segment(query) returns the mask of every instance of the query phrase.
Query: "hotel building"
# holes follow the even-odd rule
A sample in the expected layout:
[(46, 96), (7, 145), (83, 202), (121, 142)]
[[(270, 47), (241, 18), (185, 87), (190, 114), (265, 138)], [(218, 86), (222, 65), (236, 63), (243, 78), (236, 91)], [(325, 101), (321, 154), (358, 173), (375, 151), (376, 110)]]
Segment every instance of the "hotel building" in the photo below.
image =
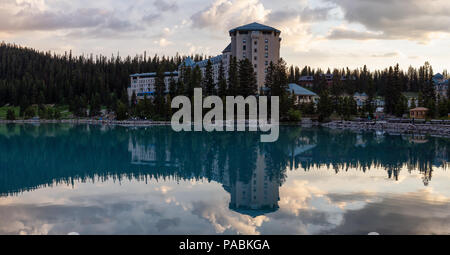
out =
[[(277, 63), (280, 58), (280, 47), (281, 39), (280, 37), (281, 31), (269, 26), (264, 25), (257, 23), (252, 23), (229, 30), (229, 34), (231, 38), (231, 42), (222, 52), (222, 54), (206, 60), (195, 62), (189, 57), (185, 59), (183, 63), (179, 66), (178, 71), (170, 72), (166, 72), (166, 88), (167, 92), (170, 82), (170, 78), (174, 78), (178, 82), (182, 67), (192, 67), (198, 66), (204, 76), (208, 61), (212, 62), (213, 77), (216, 84), (218, 83), (219, 69), (221, 64), (223, 66), (225, 78), (228, 78), (228, 74), (230, 58), (234, 57), (239, 61), (247, 58), (253, 65), (257, 80), (258, 92), (264, 87), (266, 73), (270, 62)], [(145, 95), (152, 95), (154, 92), (154, 86), (156, 77), (156, 73), (147, 73), (145, 74), (136, 74), (130, 75), (130, 84), (127, 91), (130, 99), (134, 92), (140, 100)]]

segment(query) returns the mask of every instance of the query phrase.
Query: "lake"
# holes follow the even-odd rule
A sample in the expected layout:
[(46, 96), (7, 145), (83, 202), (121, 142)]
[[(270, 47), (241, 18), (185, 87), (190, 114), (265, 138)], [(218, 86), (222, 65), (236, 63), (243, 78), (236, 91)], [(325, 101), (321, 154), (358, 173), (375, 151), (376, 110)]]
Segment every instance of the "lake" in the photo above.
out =
[(56, 124), (25, 125), (0, 124), (0, 234), (67, 234), (74, 231), (82, 234), (363, 234), (375, 232), (382, 234), (450, 234), (450, 174), (449, 167), (450, 140), (436, 137), (395, 135), (379, 133), (356, 133), (349, 131), (287, 126), (281, 126), (279, 140), (274, 143), (260, 143), (260, 134), (253, 132), (173, 132), (169, 126), (137, 127)]

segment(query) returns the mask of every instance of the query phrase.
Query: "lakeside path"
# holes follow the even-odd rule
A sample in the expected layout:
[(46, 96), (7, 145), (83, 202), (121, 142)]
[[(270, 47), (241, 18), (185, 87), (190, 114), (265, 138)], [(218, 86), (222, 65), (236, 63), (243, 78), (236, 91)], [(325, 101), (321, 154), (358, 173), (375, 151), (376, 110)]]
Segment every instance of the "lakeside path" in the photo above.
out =
[(345, 129), (355, 131), (383, 131), (390, 134), (411, 134), (428, 135), (440, 137), (445, 137), (450, 138), (450, 124), (432, 124), (428, 123), (422, 124), (400, 123), (395, 123), (383, 121), (360, 122), (354, 121), (331, 121), (333, 122), (319, 124), (322, 126), (333, 129)]
[(54, 123), (77, 124), (83, 124), (104, 125), (108, 125), (131, 126), (148, 126), (165, 125), (169, 125), (172, 123), (169, 121), (160, 121), (138, 120), (134, 121), (126, 120), (122, 121), (114, 120), (105, 120), (83, 119), (74, 119), (52, 120), (47, 120), (39, 119), (37, 120), (30, 119), (26, 120), (0, 120), (0, 124), (41, 124)]

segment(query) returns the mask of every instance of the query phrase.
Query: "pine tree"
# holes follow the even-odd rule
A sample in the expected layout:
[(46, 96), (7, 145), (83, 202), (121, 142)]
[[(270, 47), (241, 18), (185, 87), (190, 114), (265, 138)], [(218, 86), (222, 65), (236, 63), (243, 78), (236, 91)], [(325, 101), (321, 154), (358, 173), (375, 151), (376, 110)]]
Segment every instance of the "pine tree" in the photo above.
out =
[(7, 110), (7, 117), (6, 115), (7, 120), (14, 120), (16, 119), (14, 110), (10, 108)]
[(212, 63), (209, 59), (207, 62), (207, 64), (205, 70), (205, 74), (203, 78), (202, 85), (203, 90), (203, 94), (206, 96), (214, 95), (215, 93), (215, 86), (214, 82), (213, 73)]
[(246, 58), (238, 62), (240, 63), (239, 64), (238, 71), (239, 77), (239, 84), (238, 95), (240, 95), (244, 97), (248, 97), (248, 96), (257, 94), (257, 84), (256, 77), (252, 63)]
[(98, 116), (100, 114), (101, 108), (100, 102), (100, 98), (99, 94), (96, 94), (91, 101), (89, 114), (91, 117), (96, 116)]
[(192, 98), (194, 94), (194, 88), (202, 88), (201, 84), (202, 78), (202, 74), (200, 69), (198, 65), (197, 65), (192, 69), (192, 73), (191, 73), (189, 86), (188, 93), (189, 98)]
[(231, 57), (230, 62), (229, 68), (228, 87), (228, 95), (231, 96), (237, 96), (239, 88), (238, 66), (238, 65), (235, 57)]
[(166, 88), (164, 80), (165, 79), (164, 74), (162, 68), (159, 68), (156, 75), (155, 84), (155, 90), (154, 99), (153, 101), (156, 112), (156, 114), (159, 118), (163, 118), (165, 114), (164, 115), (165, 103), (165, 94)]
[(123, 103), (120, 101), (118, 101), (117, 104), (116, 119), (119, 120), (124, 120), (128, 118), (127, 106)]
[(289, 77), (288, 79), (289, 83), (294, 83), (296, 82), (295, 78), (295, 74), (294, 67), (292, 64), (289, 69)]
[[(271, 90), (273, 86), (274, 82), (275, 64), (271, 61), (268, 66), (267, 71), (265, 78), (265, 88)], [(265, 94), (269, 94), (271, 92), (269, 92)]]
[(319, 97), (320, 95), (319, 101), (317, 107), (317, 111), (319, 115), (319, 121), (321, 121), (322, 122), (327, 120), (331, 115), (333, 111), (332, 106), (333, 108), (331, 99), (329, 95), (328, 89), (324, 89), (320, 92)]
[(225, 78), (224, 68), (222, 62), (219, 67), (218, 80), (218, 96), (222, 98), (223, 97), (227, 95), (227, 82)]
[(287, 94), (288, 82), (287, 69), (286, 64), (283, 59), (280, 59), (279, 61), (274, 67), (271, 80), (270, 89), (271, 96), (281, 96)]
[(432, 118), (436, 116), (437, 112), (436, 105), (437, 100), (436, 99), (436, 93), (434, 87), (434, 85), (432, 79), (433, 75), (433, 71), (431, 65), (427, 62), (426, 61), (423, 67), (421, 67), (423, 71), (423, 82), (422, 87), (423, 103), (424, 107), (428, 108), (428, 117)]
[(171, 97), (172, 98), (178, 95), (177, 86), (177, 84), (174, 78), (171, 75), (169, 82), (169, 94)]
[(332, 81), (331, 92), (332, 102), (335, 107), (337, 107), (338, 103), (338, 100), (343, 91), (342, 92), (341, 80), (339, 72), (336, 68), (335, 70), (334, 68)]

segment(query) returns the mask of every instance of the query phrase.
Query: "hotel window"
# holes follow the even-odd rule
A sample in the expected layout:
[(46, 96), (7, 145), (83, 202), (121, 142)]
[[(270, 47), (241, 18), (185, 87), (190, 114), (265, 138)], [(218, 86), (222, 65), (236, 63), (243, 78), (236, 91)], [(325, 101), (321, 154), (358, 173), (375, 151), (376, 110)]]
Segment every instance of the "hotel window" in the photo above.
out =
[(265, 65), (268, 66), (268, 61), (265, 61)]
[(257, 60), (257, 56), (254, 56), (254, 60)]
[(245, 38), (243, 41), (243, 44), (247, 43), (246, 42)]
[(257, 53), (257, 49), (255, 47), (254, 52)]
[(246, 55), (244, 51), (243, 56), (243, 58), (246, 58)]
[(265, 69), (265, 73), (269, 72), (267, 71), (269, 70)]
[(246, 45), (243, 45), (243, 49), (245, 52), (246, 48)]
[(268, 39), (265, 39), (265, 43), (267, 44), (268, 43)]
[(254, 64), (254, 68), (257, 68), (257, 64)]
[(254, 45), (257, 45), (257, 41), (254, 41)]
[(265, 49), (267, 52), (268, 48), (268, 45), (265, 45)]
[(265, 53), (265, 58), (268, 58), (268, 53)]

